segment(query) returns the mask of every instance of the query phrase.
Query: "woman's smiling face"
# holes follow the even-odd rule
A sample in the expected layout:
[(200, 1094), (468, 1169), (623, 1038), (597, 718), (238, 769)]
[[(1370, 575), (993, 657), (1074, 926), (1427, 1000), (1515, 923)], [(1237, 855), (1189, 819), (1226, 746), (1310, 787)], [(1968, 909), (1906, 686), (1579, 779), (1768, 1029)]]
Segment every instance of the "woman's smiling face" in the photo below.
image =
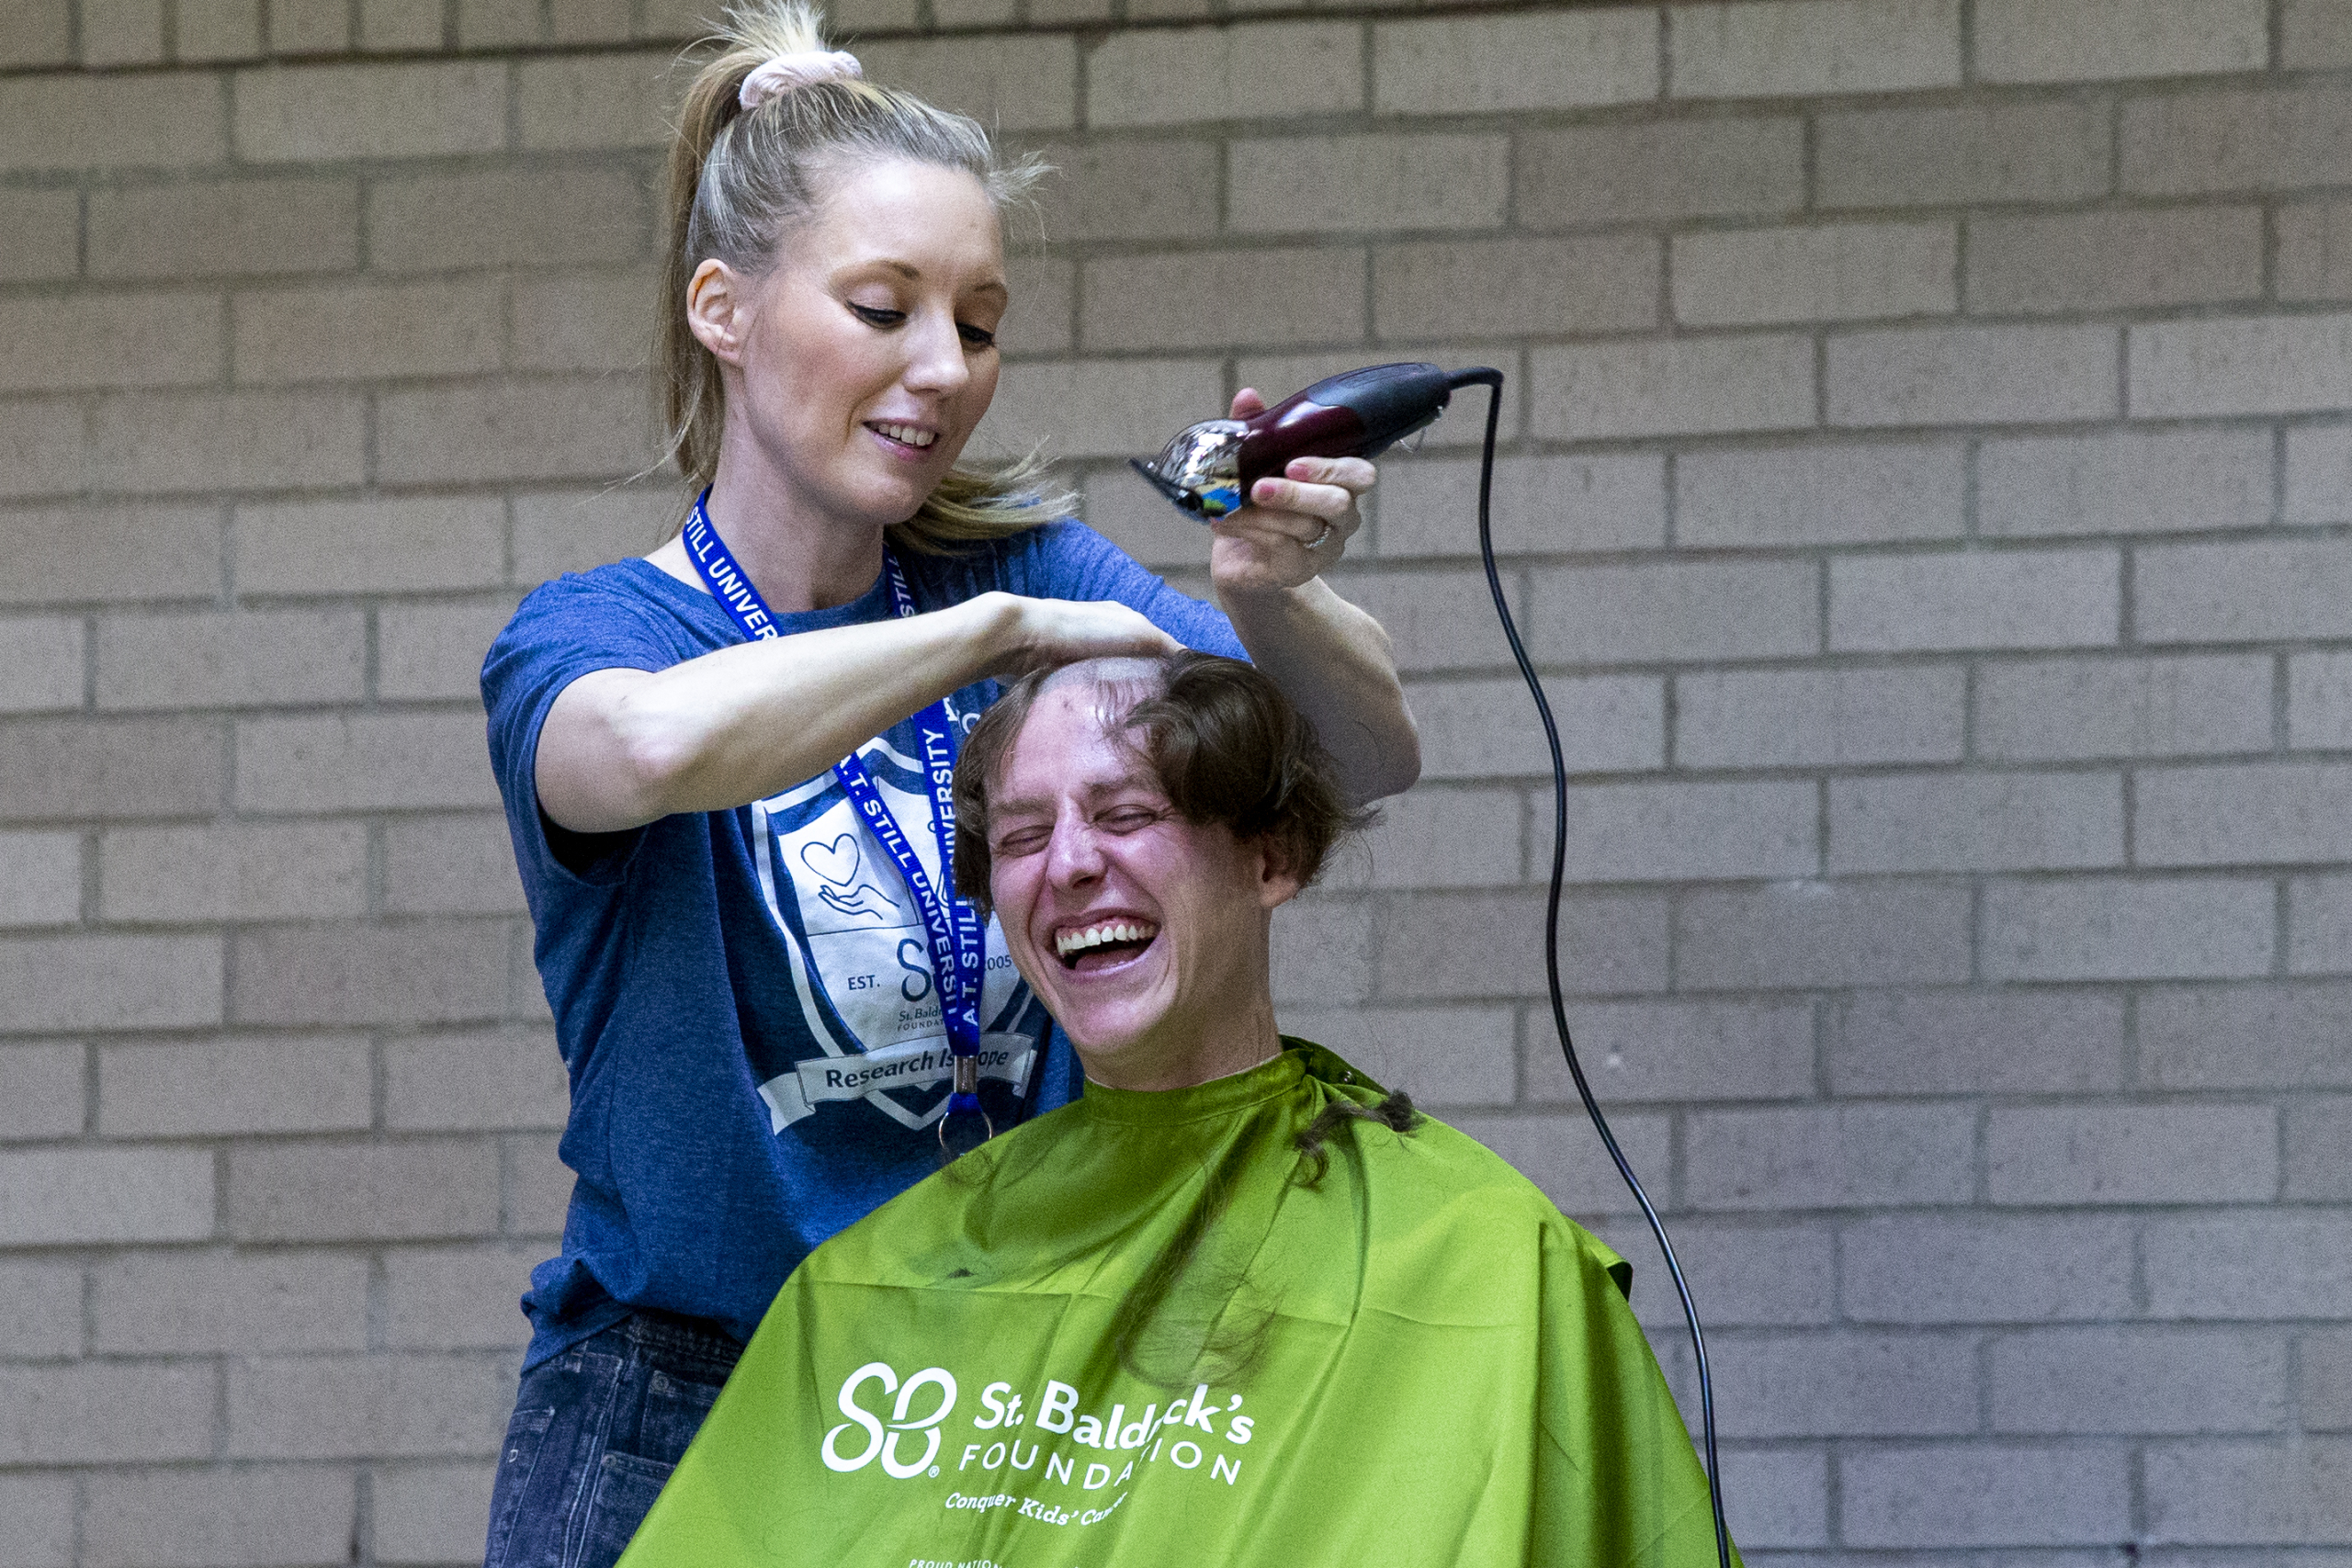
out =
[(883, 525), (910, 517), (956, 461), (992, 399), (1000, 368), (993, 337), (1008, 302), (998, 214), (979, 181), (966, 172), (899, 159), (841, 163), (825, 176), (815, 218), (784, 237), (775, 266), (755, 280), (730, 276), (740, 293), (729, 342), (711, 345), (729, 367), (729, 438), (748, 438), (797, 500), (827, 519)]
[(1090, 1078), (1119, 1088), (1161, 1089), (1250, 1064), (1219, 1062), (1220, 1049), (1268, 986), (1268, 917), (1297, 890), (1297, 882), (1272, 864), (1262, 843), (1239, 840), (1227, 826), (1189, 822), (1174, 811), (1148, 760), (1113, 738), (1113, 729), (1136, 694), (1078, 678), (1041, 691), (989, 788), (990, 894), (1009, 950), (1023, 976), (1081, 1052)]

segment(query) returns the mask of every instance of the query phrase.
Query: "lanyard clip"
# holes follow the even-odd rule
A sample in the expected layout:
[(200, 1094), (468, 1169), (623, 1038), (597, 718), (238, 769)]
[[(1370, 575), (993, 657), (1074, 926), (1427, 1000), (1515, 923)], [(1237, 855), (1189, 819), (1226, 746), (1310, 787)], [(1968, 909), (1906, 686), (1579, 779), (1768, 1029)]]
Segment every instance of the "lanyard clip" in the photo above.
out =
[[(992, 1121), (982, 1108), (978, 1096), (979, 1065), (977, 1055), (958, 1054), (953, 1058), (953, 1083), (948, 1103), (938, 1122), (938, 1135), (944, 1161), (951, 1161), (995, 1136)], [(978, 1117), (981, 1133), (978, 1140), (967, 1142), (969, 1127), (967, 1120), (953, 1145), (950, 1140), (949, 1126), (960, 1117)]]

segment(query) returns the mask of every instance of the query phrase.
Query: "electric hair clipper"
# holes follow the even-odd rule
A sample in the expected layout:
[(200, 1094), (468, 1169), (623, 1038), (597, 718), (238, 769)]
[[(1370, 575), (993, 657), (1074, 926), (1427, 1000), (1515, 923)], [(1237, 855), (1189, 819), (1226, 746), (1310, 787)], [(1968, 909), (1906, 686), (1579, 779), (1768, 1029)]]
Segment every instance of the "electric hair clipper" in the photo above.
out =
[(1280, 473), (1297, 457), (1373, 457), (1438, 419), (1455, 387), (1493, 371), (1448, 374), (1432, 364), (1399, 363), (1363, 367), (1323, 379), (1248, 420), (1213, 419), (1195, 423), (1175, 436), (1151, 463), (1131, 459), (1132, 466), (1181, 508), (1206, 522), (1241, 509), (1256, 479)]

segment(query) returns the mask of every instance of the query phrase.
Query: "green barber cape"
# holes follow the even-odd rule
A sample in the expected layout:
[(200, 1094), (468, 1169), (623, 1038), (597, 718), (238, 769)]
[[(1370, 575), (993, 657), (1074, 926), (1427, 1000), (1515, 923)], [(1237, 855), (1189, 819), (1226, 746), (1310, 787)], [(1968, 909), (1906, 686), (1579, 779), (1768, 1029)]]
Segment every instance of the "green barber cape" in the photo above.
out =
[[(1433, 1120), (1403, 1135), (1374, 1121), (1339, 1122), (1320, 1161), (1294, 1142), (1336, 1100), (1373, 1107), (1381, 1089), (1321, 1048), (1289, 1040), (1280, 1057), (1248, 1072), (1188, 1089), (1141, 1094), (1089, 1085), (1083, 1099), (997, 1139), (825, 1243), (793, 1273), (624, 1558), (622, 1568), (789, 1564), (825, 1568), (1268, 1568), (1705, 1565), (1715, 1561), (1705, 1476), (1623, 1292), (1627, 1266), (1486, 1147)], [(1158, 1267), (1173, 1283), (1141, 1327), (1122, 1332), (1121, 1309)]]

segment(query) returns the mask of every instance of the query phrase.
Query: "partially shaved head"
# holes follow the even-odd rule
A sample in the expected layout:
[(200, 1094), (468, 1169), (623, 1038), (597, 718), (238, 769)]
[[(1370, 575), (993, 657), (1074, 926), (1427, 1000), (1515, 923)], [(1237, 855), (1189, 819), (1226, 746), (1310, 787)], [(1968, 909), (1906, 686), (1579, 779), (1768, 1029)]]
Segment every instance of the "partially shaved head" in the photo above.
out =
[(1092, 685), (1100, 694), (1099, 707), (1107, 725), (1146, 699), (1160, 695), (1166, 689), (1168, 671), (1165, 660), (1142, 657), (1112, 657), (1076, 661), (1050, 671), (1038, 682), (1034, 695), (1040, 695), (1079, 685)]
[(1241, 840), (1262, 840), (1302, 884), (1314, 880), (1340, 835), (1368, 823), (1372, 814), (1350, 809), (1333, 763), (1305, 718), (1267, 676), (1242, 661), (1187, 650), (1164, 658), (1102, 658), (1032, 673), (1012, 684), (976, 726), (962, 750), (954, 785), (958, 834), (954, 880), (960, 894), (984, 910), (989, 907), (989, 795), (1041, 694), (1089, 683), (1101, 694), (1095, 706), (1104, 728), (1148, 761), (1177, 811), (1192, 822), (1227, 826)]

